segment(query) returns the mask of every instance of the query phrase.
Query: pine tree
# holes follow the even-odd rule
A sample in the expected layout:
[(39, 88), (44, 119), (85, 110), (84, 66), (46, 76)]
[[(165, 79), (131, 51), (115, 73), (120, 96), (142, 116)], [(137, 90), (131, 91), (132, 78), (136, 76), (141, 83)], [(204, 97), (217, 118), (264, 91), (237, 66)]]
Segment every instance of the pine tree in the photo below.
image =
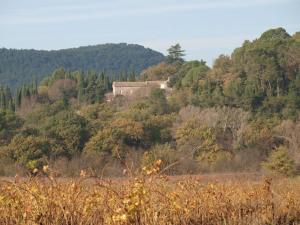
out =
[(183, 62), (184, 60), (183, 61), (183, 56), (185, 56), (184, 50), (182, 50), (180, 44), (176, 44), (172, 46), (167, 50), (168, 52), (167, 61), (170, 63), (179, 62)]

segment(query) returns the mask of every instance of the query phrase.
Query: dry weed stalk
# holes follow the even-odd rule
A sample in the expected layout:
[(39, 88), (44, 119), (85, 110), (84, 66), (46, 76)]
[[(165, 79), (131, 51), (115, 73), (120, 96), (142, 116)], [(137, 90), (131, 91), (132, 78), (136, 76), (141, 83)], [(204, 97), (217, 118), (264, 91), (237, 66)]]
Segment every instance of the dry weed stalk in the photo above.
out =
[(44, 172), (49, 174), (48, 178), (38, 177), (29, 178), (21, 181), (20, 180), (0, 182), (0, 224), (47, 224), (51, 225), (104, 224), (127, 225), (131, 224), (144, 225), (160, 225), (173, 224), (184, 225), (201, 224), (205, 225), (220, 224), (300, 224), (300, 181), (296, 179), (292, 180), (271, 181), (267, 179), (261, 182), (250, 181), (242, 183), (237, 182), (207, 183), (200, 180), (187, 178), (176, 181), (159, 174), (161, 163), (159, 159), (152, 168), (144, 168), (140, 175), (127, 179), (120, 179), (108, 180), (97, 178), (90, 178), (85, 172), (81, 171), (81, 177), (76, 179), (60, 179), (52, 177), (48, 167), (44, 167)]

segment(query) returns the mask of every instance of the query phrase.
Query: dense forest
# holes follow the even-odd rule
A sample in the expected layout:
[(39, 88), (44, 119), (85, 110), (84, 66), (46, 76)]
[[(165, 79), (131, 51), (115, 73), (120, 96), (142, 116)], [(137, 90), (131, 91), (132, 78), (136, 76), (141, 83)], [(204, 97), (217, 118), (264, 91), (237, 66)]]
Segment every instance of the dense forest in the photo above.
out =
[(62, 67), (71, 71), (79, 70), (83, 71), (92, 70), (99, 72), (103, 71), (112, 76), (123, 71), (129, 72), (133, 70), (138, 73), (150, 66), (158, 63), (164, 60), (164, 56), (160, 53), (139, 45), (120, 43), (122, 44), (108, 44), (75, 48), (69, 49), (48, 51), (40, 50), (28, 50), (6, 49), (4, 48), (0, 49), (0, 84), (9, 86), (9, 87), (14, 89), (35, 79), (39, 81), (43, 78), (49, 75), (56, 69)]
[[(0, 175), (13, 175), (22, 171), (37, 171), (45, 165), (50, 165), (58, 174), (75, 175), (82, 169), (88, 170), (92, 173), (101, 173), (105, 175), (121, 175), (124, 169), (141, 169), (157, 160), (161, 159), (165, 168), (164, 172), (170, 174), (228, 171), (268, 171), (282, 175), (292, 176), (300, 172), (300, 32), (291, 36), (282, 28), (267, 30), (259, 38), (252, 41), (245, 41), (241, 47), (235, 49), (231, 56), (221, 55), (217, 58), (211, 68), (203, 61), (187, 61), (183, 60), (184, 52), (178, 44), (168, 49), (169, 54), (164, 61), (143, 70), (138, 76), (133, 73), (119, 73), (113, 80), (157, 80), (170, 78), (170, 85), (174, 90), (167, 97), (162, 89), (154, 89), (149, 97), (129, 100), (119, 95), (109, 102), (105, 101), (105, 94), (111, 92), (113, 79), (106, 73), (86, 69), (79, 71), (74, 67), (57, 68), (39, 84), (34, 80), (19, 88), (14, 95), (8, 87), (0, 88)], [(129, 72), (131, 68), (123, 68)]]

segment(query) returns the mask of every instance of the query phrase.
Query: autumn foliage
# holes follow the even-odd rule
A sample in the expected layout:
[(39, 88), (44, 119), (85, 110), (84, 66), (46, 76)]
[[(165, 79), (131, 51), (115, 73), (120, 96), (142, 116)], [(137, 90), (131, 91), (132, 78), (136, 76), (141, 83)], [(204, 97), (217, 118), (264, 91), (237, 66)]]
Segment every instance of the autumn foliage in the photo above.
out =
[(227, 182), (207, 181), (200, 176), (194, 177), (171, 178), (160, 175), (161, 160), (157, 160), (152, 166), (144, 167), (140, 174), (126, 179), (119, 179), (109, 180), (89, 177), (85, 171), (81, 171), (81, 177), (76, 179), (54, 179), (47, 166), (43, 168), (43, 173), (49, 177), (36, 177), (23, 180), (6, 181), (2, 180), (0, 184), (0, 224), (50, 224), (54, 225), (79, 224), (102, 224), (127, 225), (131, 224), (148, 225), (157, 225), (174, 224), (181, 225), (196, 224), (200, 225), (221, 224), (256, 224), (260, 225), (267, 224), (300, 224), (300, 202), (296, 200), (300, 198), (299, 180), (276, 180), (266, 179), (259, 181), (243, 180), (243, 184), (233, 179)]

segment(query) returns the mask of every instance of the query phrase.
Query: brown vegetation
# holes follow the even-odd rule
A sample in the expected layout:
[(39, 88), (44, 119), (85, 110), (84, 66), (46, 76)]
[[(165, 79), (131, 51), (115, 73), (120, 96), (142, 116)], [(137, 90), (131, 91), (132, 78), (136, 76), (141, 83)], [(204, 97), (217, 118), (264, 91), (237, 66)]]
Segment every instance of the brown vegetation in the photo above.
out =
[[(0, 185), (0, 224), (57, 224), (61, 225), (68, 224), (115, 224), (122, 225), (137, 224), (154, 225), (176, 224), (180, 225), (195, 224), (293, 224), (300, 224), (300, 202), (296, 200), (300, 198), (300, 181), (296, 179), (288, 179), (271, 181), (271, 179), (265, 179), (261, 181), (247, 181), (245, 177), (241, 180), (233, 180), (221, 182), (204, 180), (200, 177), (183, 177), (172, 179), (159, 175), (161, 161), (157, 160), (153, 167), (145, 167), (140, 175), (123, 180), (107, 180), (87, 177), (86, 172), (81, 171), (81, 178), (61, 180), (55, 179), (50, 174), (48, 178), (32, 178), (20, 181), (17, 177), (15, 181), (2, 181)], [(45, 166), (43, 172), (48, 173), (49, 168)]]

